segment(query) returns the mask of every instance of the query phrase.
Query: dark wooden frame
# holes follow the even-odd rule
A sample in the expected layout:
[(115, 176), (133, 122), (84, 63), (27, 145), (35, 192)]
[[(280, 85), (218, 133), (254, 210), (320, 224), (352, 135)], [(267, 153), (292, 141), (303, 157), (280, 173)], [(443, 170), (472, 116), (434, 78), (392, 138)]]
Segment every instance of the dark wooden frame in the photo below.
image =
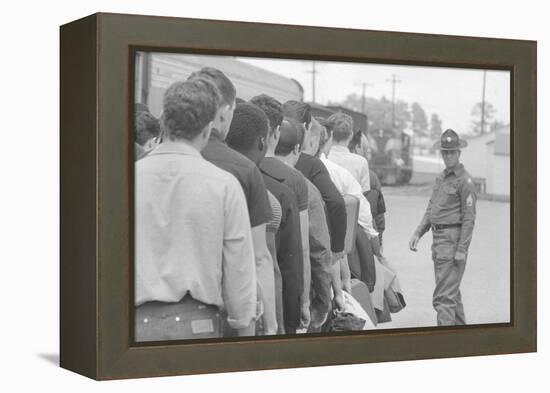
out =
[[(343, 364), (527, 352), (536, 351), (536, 178), (536, 42), (526, 41), (388, 32), (112, 14), (95, 14), (61, 27), (61, 171), (60, 361), (62, 367), (96, 379), (107, 379)], [(511, 323), (450, 328), (404, 329), (324, 336), (281, 337), (270, 339), (249, 338), (237, 341), (179, 343), (137, 347), (130, 338), (132, 285), (133, 138), (132, 133), (133, 86), (131, 56), (135, 49), (383, 63), (511, 70), (511, 158)]]

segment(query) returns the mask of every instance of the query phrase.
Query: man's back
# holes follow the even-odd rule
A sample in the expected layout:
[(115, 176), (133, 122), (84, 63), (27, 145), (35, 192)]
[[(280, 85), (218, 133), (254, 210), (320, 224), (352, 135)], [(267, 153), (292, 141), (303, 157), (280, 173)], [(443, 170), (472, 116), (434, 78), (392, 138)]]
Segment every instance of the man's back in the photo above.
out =
[(259, 167), (261, 171), (275, 178), (281, 179), (282, 182), (293, 191), (297, 199), (299, 211), (305, 211), (308, 207), (308, 191), (304, 176), (297, 170), (282, 162), (278, 159), (273, 157), (266, 157), (260, 162)]
[(281, 220), (279, 229), (276, 235), (277, 261), (280, 269), (283, 282), (284, 322), (287, 333), (295, 331), (300, 321), (300, 299), (303, 289), (303, 261), (298, 206), (296, 197), (293, 191), (283, 183), (283, 179), (277, 178), (264, 174), (263, 176), (267, 188), (277, 199), (281, 206)]
[(346, 169), (354, 176), (361, 186), (363, 192), (370, 191), (370, 178), (368, 162), (365, 158), (357, 154), (351, 153), (347, 147), (337, 145), (332, 147), (328, 155), (328, 159)]
[(194, 298), (202, 302), (227, 308), (230, 322), (235, 326), (246, 326), (255, 315), (256, 289), (256, 279), (250, 227), (243, 191), (234, 177), (203, 159), (197, 150), (182, 143), (164, 143), (136, 164), (135, 208), (136, 214), (136, 306), (148, 301), (179, 302), (187, 292)]
[(239, 182), (244, 192), (247, 203), (251, 227), (267, 223), (271, 218), (271, 208), (262, 176), (256, 165), (250, 159), (226, 145), (217, 135), (213, 135), (207, 145), (201, 153), (204, 158), (211, 163), (235, 176)]
[(343, 251), (346, 231), (346, 225), (347, 217), (345, 207), (345, 203), (341, 194), (333, 183), (325, 166), (319, 158), (302, 152), (296, 164), (295, 168), (303, 174), (319, 191), (325, 204), (327, 211), (327, 222), (329, 226), (331, 241), (331, 249), (334, 253)]

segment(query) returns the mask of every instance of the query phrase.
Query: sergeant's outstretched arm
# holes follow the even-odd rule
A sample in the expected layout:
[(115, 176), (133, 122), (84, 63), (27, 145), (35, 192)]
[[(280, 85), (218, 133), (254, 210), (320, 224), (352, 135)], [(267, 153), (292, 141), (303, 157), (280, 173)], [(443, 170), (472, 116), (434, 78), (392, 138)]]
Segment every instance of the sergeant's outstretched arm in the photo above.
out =
[(460, 237), (456, 253), (455, 258), (460, 260), (465, 259), (472, 237), (475, 222), (477, 197), (474, 185), (472, 179), (468, 177), (458, 188), (461, 202), (461, 222), (462, 224)]
[(426, 210), (419, 225), (418, 226), (415, 232), (416, 235), (420, 238), (431, 228), (430, 216), (432, 201), (432, 197), (429, 202)]

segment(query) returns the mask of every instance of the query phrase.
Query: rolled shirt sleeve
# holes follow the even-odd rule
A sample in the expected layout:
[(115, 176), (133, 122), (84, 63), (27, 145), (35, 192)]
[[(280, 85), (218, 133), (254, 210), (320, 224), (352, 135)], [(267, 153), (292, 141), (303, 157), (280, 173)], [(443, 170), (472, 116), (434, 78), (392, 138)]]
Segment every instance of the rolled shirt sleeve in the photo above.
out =
[(225, 195), (224, 206), (224, 232), (222, 256), (222, 292), (225, 306), (228, 316), (228, 322), (231, 327), (238, 329), (246, 327), (255, 319), (256, 311), (256, 278), (255, 263), (251, 232), (246, 202), (244, 194), (236, 178), (232, 180), (226, 187), (227, 191)]
[(347, 183), (347, 194), (354, 196), (359, 198), (359, 205), (358, 222), (368, 236), (370, 238), (378, 236), (378, 232), (374, 229), (372, 213), (371, 214), (370, 204), (363, 194), (361, 185), (352, 177), (354, 176), (349, 176)]
[(370, 190), (370, 174), (369, 170), (368, 161), (362, 157), (360, 158), (363, 158), (364, 162), (361, 169), (360, 178), (360, 183), (362, 190), (362, 192), (366, 192)]

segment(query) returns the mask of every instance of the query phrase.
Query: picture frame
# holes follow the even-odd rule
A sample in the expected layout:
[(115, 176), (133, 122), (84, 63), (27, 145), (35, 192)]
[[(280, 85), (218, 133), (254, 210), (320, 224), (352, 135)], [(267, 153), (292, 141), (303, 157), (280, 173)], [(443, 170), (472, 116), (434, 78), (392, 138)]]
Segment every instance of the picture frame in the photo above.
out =
[[(60, 227), (60, 366), (97, 380), (391, 361), (528, 352), (537, 351), (536, 249), (536, 65), (537, 47), (534, 41), (436, 35), (221, 21), (149, 16), (98, 13), (62, 26), (60, 30), (61, 127), (60, 148)], [(511, 323), (458, 327), (416, 328), (335, 334), (330, 336), (316, 335), (268, 338), (253, 337), (156, 345), (137, 345), (131, 340), (133, 277), (133, 79), (132, 58), (137, 50), (159, 50), (171, 52), (308, 59), (393, 64), (510, 70), (511, 74), (511, 267)]]

